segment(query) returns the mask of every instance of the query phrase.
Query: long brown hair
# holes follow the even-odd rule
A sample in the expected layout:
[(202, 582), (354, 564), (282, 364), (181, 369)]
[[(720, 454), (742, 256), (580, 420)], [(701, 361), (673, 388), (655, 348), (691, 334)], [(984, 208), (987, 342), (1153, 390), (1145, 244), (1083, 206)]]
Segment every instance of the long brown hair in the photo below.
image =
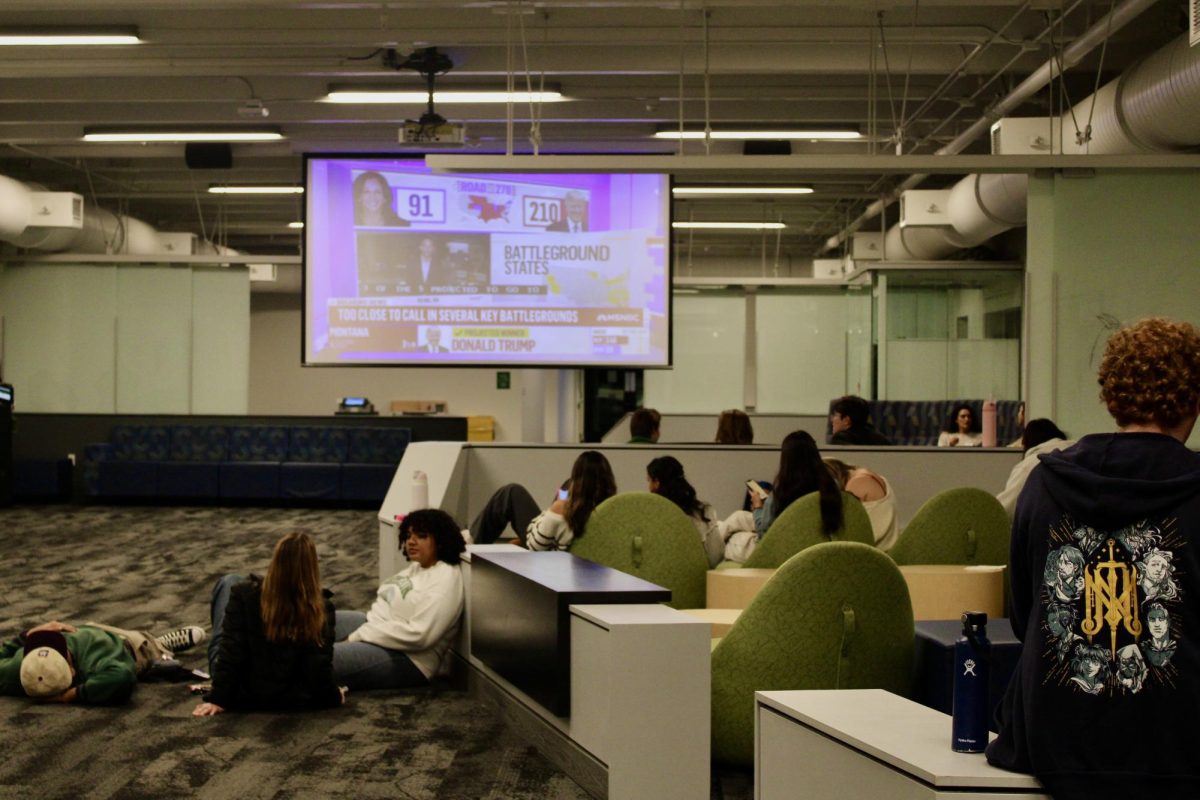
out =
[(596, 506), (616, 493), (615, 479), (609, 463), (603, 454), (597, 451), (590, 450), (582, 452), (574, 463), (570, 478), (569, 496), (564, 515), (565, 520), (576, 538), (582, 536), (588, 519)]
[(268, 641), (277, 642), (285, 641), (320, 644), (325, 620), (325, 604), (321, 586), (317, 552), (312, 540), (306, 533), (294, 532), (282, 537), (276, 544), (262, 587), (260, 607), (265, 637)]
[(754, 435), (751, 420), (745, 412), (737, 409), (722, 411), (719, 417), (715, 442), (722, 444), (733, 444), (737, 445), (752, 444)]

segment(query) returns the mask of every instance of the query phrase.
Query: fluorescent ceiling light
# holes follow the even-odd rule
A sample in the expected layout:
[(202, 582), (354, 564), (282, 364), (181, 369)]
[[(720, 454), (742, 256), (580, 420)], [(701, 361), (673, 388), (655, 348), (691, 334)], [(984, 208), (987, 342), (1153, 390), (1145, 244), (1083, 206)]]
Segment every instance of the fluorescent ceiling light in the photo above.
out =
[(208, 190), (209, 193), (220, 194), (259, 195), (297, 194), (304, 194), (304, 187), (292, 185), (211, 185)]
[(738, 187), (732, 186), (689, 186), (672, 188), (673, 195), (678, 197), (731, 196), (739, 195), (750, 196), (797, 195), (812, 194), (814, 190), (810, 187), (783, 187), (761, 186), (757, 187), (747, 186)]
[(305, 227), (304, 222), (300, 221), (294, 221), (288, 223), (287, 227), (291, 229), (302, 229)]
[(88, 29), (80, 28), (41, 27), (37, 28), (8, 28), (0, 29), (0, 46), (77, 46), (100, 45), (128, 45), (142, 43), (136, 28), (96, 28)]
[(283, 135), (276, 131), (261, 131), (119, 131), (105, 132), (101, 131), (85, 132), (82, 140), (90, 142), (243, 142), (274, 141), (284, 139)]
[[(709, 135), (712, 140), (853, 140), (863, 138), (861, 132), (850, 130), (792, 130), (713, 130)], [(660, 139), (669, 139), (702, 140), (706, 138), (705, 131), (693, 131), (663, 130), (655, 133), (654, 137)]]
[(672, 222), (672, 228), (679, 229), (716, 229), (739, 230), (775, 230), (787, 228), (786, 224), (779, 222)]
[[(480, 104), (499, 103), (558, 102), (567, 100), (559, 91), (550, 90), (538, 92), (516, 91), (511, 93), (501, 90), (435, 90), (433, 98), (435, 103), (449, 104), (470, 103)], [(357, 89), (330, 89), (323, 101), (337, 103), (374, 104), (425, 104), (428, 100), (428, 92), (419, 90)]]

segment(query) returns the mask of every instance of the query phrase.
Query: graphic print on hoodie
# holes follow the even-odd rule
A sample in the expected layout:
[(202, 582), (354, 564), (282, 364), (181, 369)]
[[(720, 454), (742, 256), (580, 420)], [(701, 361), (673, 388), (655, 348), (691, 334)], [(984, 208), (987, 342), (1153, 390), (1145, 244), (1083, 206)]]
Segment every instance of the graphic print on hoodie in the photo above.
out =
[(1092, 695), (1141, 692), (1147, 685), (1175, 686), (1178, 671), (1170, 661), (1183, 634), (1176, 552), (1188, 546), (1186, 538), (1179, 534), (1176, 518), (1148, 519), (1107, 532), (1076, 523), (1066, 514), (1050, 532), (1051, 549), (1044, 561), (1042, 599), (1047, 665), (1045, 682), (1065, 686)]
[(1035, 774), (1056, 800), (1127, 800), (1134, 797), (1200, 797), (1200, 764), (1193, 735), (1200, 706), (1200, 559), (1200, 456), (1172, 437), (1155, 433), (1132, 432), (1084, 436), (1074, 447), (1043, 456), (1018, 500), (1014, 517), (1010, 559), (1012, 628), (1023, 646), (1019, 664), (996, 714), (1000, 732), (987, 748), (988, 763), (1007, 769)]

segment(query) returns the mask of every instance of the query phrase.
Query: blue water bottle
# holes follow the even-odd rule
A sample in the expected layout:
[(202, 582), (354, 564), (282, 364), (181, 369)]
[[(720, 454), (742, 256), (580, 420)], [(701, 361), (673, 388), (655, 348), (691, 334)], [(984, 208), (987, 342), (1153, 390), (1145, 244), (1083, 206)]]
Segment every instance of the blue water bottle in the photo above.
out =
[(990, 644), (986, 636), (987, 615), (983, 612), (964, 612), (962, 616), (963, 631), (954, 648), (954, 670), (952, 725), (952, 749), (957, 752), (978, 753), (985, 751), (988, 741), (988, 704)]

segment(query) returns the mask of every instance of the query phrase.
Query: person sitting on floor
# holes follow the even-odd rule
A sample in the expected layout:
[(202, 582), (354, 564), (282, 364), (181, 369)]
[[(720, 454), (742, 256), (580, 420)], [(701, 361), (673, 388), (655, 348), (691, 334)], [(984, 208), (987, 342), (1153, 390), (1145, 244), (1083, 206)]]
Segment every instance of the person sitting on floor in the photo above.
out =
[(972, 407), (966, 403), (960, 403), (955, 406), (948, 419), (946, 425), (937, 442), (937, 447), (977, 447), (982, 446), (982, 434), (980, 430)]
[(570, 477), (548, 509), (539, 512), (537, 504), (527, 489), (519, 484), (507, 484), (496, 491), (470, 526), (471, 542), (481, 544), (494, 542), (509, 524), (516, 531), (522, 545), (532, 550), (567, 550), (574, 539), (582, 534), (588, 518), (596, 506), (616, 493), (616, 487), (610, 464), (601, 452), (589, 450), (580, 454), (573, 465)]
[(656, 443), (660, 437), (661, 414), (653, 408), (640, 408), (635, 410), (630, 418), (630, 436), (629, 444), (645, 444)]
[(846, 395), (835, 400), (831, 407), (830, 421), (832, 430), (829, 444), (842, 445), (877, 446), (889, 446), (893, 443), (873, 427), (869, 419), (870, 405), (865, 399), (852, 395)]
[(460, 563), (465, 547), (458, 523), (446, 512), (438, 509), (421, 509), (402, 517), (399, 532), (410, 565), (382, 583), (368, 612), (336, 611), (336, 643), (333, 649), (333, 671), (336, 681), (354, 690), (421, 687), (449, 670), (448, 652), (464, 607), (464, 592)]
[(205, 632), (201, 628), (188, 626), (157, 637), (147, 632), (122, 629), (96, 623), (74, 625), (57, 621), (51, 621), (29, 629), (19, 636), (0, 645), (0, 695), (27, 696), (38, 700), (89, 705), (116, 705), (129, 701), (138, 679), (152, 670), (155, 665), (173, 658), (172, 648), (182, 650), (204, 640)]
[(318, 555), (312, 539), (302, 532), (287, 533), (276, 543), (265, 577), (225, 575), (215, 583), (211, 603), (212, 629), (208, 650), (212, 683), (193, 716), (210, 716), (229, 710), (278, 710), (334, 707), (344, 703), (347, 691), (334, 683), (332, 670), (335, 614), (330, 592), (321, 589)]
[(675, 504), (686, 514), (696, 527), (706, 554), (710, 568), (714, 568), (724, 557), (724, 527), (710, 505), (698, 499), (696, 491), (687, 480), (681, 463), (672, 456), (663, 456), (650, 461), (647, 467), (647, 478), (649, 491), (662, 496)]
[(719, 416), (715, 442), (719, 444), (746, 445), (753, 444), (754, 432), (750, 417), (743, 411), (736, 409), (721, 411)]
[(825, 462), (831, 470), (842, 490), (858, 498), (862, 503), (871, 522), (876, 546), (882, 550), (889, 550), (898, 536), (899, 530), (896, 515), (896, 498), (891, 486), (883, 477), (864, 467), (847, 464), (837, 459), (826, 458)]
[(1024, 451), (1023, 459), (1011, 470), (1004, 490), (997, 494), (997, 498), (1011, 519), (1014, 514), (1018, 498), (1034, 468), (1040, 463), (1040, 455), (1068, 448), (1075, 443), (1049, 419), (1040, 418), (1031, 421), (1025, 426), (1021, 440)]

